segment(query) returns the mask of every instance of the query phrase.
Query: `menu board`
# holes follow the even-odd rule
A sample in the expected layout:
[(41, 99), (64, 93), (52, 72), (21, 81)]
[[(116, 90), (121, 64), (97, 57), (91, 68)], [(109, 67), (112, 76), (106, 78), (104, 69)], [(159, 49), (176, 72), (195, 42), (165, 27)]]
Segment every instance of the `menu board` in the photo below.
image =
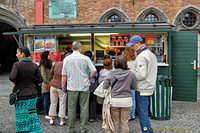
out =
[(45, 41), (45, 50), (52, 51), (53, 52), (54, 51), (55, 53), (56, 49), (56, 45), (55, 38), (46, 38)]
[(127, 46), (125, 45), (129, 42), (130, 36), (129, 35), (110, 35), (110, 46)]
[(54, 36), (35, 36), (34, 41), (34, 52), (42, 52), (46, 50), (52, 52), (56, 52), (56, 37)]
[(43, 52), (45, 50), (44, 43), (44, 39), (42, 38), (35, 38), (34, 43), (34, 52)]

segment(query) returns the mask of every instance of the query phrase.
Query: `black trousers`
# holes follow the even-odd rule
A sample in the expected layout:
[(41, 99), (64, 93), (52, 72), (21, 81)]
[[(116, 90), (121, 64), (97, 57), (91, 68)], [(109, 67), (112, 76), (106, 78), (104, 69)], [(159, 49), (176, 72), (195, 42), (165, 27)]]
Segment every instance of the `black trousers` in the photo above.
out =
[(89, 106), (89, 119), (94, 119), (95, 121), (97, 116), (96, 113), (96, 95), (95, 95), (92, 93), (90, 93)]

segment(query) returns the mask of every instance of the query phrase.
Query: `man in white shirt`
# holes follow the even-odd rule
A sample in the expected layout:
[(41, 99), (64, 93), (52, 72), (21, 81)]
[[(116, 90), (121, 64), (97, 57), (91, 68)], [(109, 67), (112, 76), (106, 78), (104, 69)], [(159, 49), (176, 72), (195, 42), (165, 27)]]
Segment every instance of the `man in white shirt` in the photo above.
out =
[[(86, 56), (81, 54), (82, 50), (81, 43), (77, 41), (72, 42), (72, 47), (73, 53), (65, 58), (63, 63), (62, 76), (62, 84), (63, 90), (65, 86), (67, 86), (68, 94), (68, 116), (69, 132), (71, 133), (75, 132), (74, 131), (76, 116), (76, 109), (78, 100), (79, 98), (80, 108), (80, 124), (81, 132), (85, 133), (86, 131), (87, 133), (86, 125), (88, 121), (89, 101), (90, 92), (89, 89), (90, 83), (90, 79), (93, 78), (96, 72), (96, 69), (89, 58), (89, 57)], [(90, 73), (89, 77), (88, 75), (88, 70)]]
[(135, 95), (136, 97), (138, 115), (139, 115), (140, 124), (142, 131), (142, 133), (153, 133), (148, 115), (148, 111), (149, 97), (153, 94), (157, 76), (157, 61), (156, 57), (148, 48), (148, 47), (143, 44), (142, 45), (143, 40), (140, 36), (136, 35), (131, 38), (129, 43), (127, 45), (137, 53), (137, 56), (133, 66), (130, 68), (133, 73), (135, 74), (136, 78), (137, 87)]

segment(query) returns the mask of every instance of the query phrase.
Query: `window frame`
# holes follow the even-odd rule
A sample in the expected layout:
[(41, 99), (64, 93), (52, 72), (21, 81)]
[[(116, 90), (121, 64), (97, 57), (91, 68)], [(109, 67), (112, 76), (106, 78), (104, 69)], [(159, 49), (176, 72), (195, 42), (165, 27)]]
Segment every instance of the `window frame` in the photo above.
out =
[[(156, 14), (151, 12), (152, 13), (149, 13), (144, 17), (144, 21), (147, 22), (159, 22), (159, 18)], [(157, 17), (157, 21), (147, 21), (145, 20), (149, 15), (153, 15), (156, 19)]]
[[(181, 20), (180, 20), (182, 24), (185, 28), (191, 28), (196, 26), (197, 24), (198, 18), (196, 14), (191, 11), (187, 11), (189, 12), (185, 12), (181, 17)], [(195, 22), (192, 26), (188, 26), (184, 23), (182, 19), (183, 19), (183, 17), (187, 14), (191, 14), (195, 16)]]
[[(107, 18), (107, 22), (110, 23), (124, 22), (122, 18), (118, 15), (117, 14), (113, 14), (111, 15)], [(117, 19), (114, 17), (116, 17), (117, 15), (118, 19), (119, 20), (121, 21), (112, 21), (113, 20)], [(114, 18), (112, 18), (113, 16)], [(108, 20), (112, 20), (110, 21)]]

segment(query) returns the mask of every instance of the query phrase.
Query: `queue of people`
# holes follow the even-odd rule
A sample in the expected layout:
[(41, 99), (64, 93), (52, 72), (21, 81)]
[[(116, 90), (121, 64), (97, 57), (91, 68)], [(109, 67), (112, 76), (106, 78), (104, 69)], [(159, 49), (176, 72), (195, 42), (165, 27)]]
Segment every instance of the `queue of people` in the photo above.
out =
[[(35, 131), (42, 132), (38, 118), (36, 108), (37, 94), (38, 94), (36, 85), (41, 85), (41, 92), (44, 98), (43, 105), (45, 118), (49, 120), (49, 124), (53, 125), (56, 116), (60, 117), (60, 124), (61, 126), (65, 125), (65, 116), (68, 115), (68, 133), (74, 133), (75, 124), (77, 109), (77, 105), (80, 106), (80, 131), (84, 133), (88, 132), (86, 125), (88, 121), (93, 122), (97, 119), (96, 110), (96, 105), (100, 99), (102, 104), (104, 100), (93, 94), (98, 82), (99, 84), (104, 81), (103, 87), (106, 91), (111, 85), (111, 104), (110, 109), (111, 119), (115, 129), (110, 132), (114, 133), (118, 133), (119, 123), (121, 124), (121, 129), (122, 133), (129, 133), (128, 121), (135, 118), (135, 112), (136, 108), (139, 117), (141, 129), (143, 133), (153, 133), (148, 115), (148, 111), (149, 97), (153, 94), (157, 73), (157, 61), (155, 55), (142, 43), (143, 41), (141, 37), (136, 35), (132, 37), (127, 45), (129, 47), (125, 50), (123, 55), (116, 57), (113, 64), (111, 57), (105, 57), (103, 63), (103, 67), (98, 74), (97, 72), (93, 57), (93, 53), (90, 51), (86, 51), (83, 56), (81, 53), (82, 51), (81, 43), (77, 41), (72, 42), (72, 47), (73, 53), (64, 58), (63, 60), (52, 65), (51, 58), (48, 51), (44, 51), (41, 56), (41, 60), (39, 64), (39, 67), (29, 59), (30, 53), (28, 47), (21, 47), (17, 49), (17, 55), (19, 61), (15, 63), (9, 77), (10, 81), (14, 83), (14, 92), (18, 91), (17, 100), (15, 104), (16, 112), (16, 125), (15, 132), (24, 132)], [(46, 90), (49, 83), (50, 85), (50, 91)], [(58, 100), (59, 102), (59, 108), (57, 112)], [(25, 125), (22, 129), (21, 124)], [(20, 120), (23, 115), (24, 119)], [(18, 111), (22, 109), (24, 111)]]

